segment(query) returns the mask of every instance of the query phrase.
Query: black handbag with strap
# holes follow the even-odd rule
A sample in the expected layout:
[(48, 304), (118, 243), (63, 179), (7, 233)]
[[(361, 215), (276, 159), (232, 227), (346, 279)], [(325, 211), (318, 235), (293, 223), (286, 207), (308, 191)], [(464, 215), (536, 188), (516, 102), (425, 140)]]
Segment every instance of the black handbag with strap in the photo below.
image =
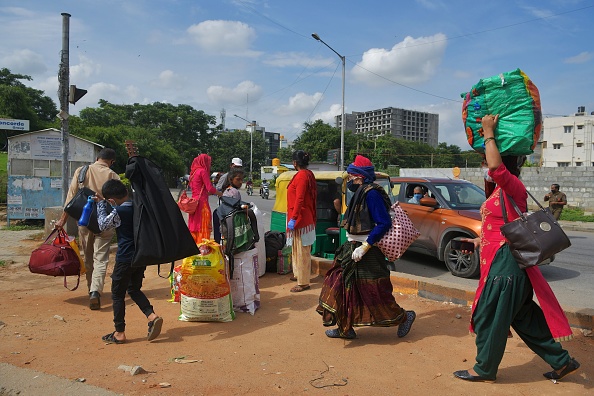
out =
[[(78, 178), (79, 189), (77, 193), (65, 207), (64, 210), (68, 215), (78, 220), (79, 219), (88, 200), (88, 197), (96, 195), (94, 191), (84, 186), (84, 182), (89, 165), (85, 165), (79, 173)], [(93, 205), (93, 209), (90, 218), (89, 223), (86, 227), (95, 234), (101, 233), (98, 223), (97, 216), (97, 205)], [(106, 205), (108, 215), (112, 210), (111, 205)]]
[(530, 213), (522, 213), (511, 196), (505, 194), (519, 216), (515, 221), (508, 222), (507, 212), (504, 201), (504, 192), (500, 189), (500, 203), (505, 224), (501, 228), (501, 232), (507, 240), (512, 254), (522, 269), (540, 264), (547, 259), (551, 258), (555, 254), (571, 246), (571, 242), (558, 223), (551, 214), (549, 209), (543, 208), (541, 204), (527, 191), (528, 195), (538, 204), (540, 210)]

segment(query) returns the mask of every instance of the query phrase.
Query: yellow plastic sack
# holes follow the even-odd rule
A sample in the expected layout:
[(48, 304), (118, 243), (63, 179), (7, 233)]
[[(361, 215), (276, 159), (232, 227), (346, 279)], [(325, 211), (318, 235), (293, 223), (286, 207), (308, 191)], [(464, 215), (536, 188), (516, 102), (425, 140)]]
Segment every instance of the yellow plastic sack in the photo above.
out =
[(222, 253), (220, 245), (213, 240), (205, 240), (198, 245), (200, 254), (183, 259), (180, 271), (179, 292), (180, 292), (181, 312), (178, 320), (187, 321), (232, 321), (235, 317), (232, 304), (228, 265)]
[(80, 274), (82, 275), (86, 273), (86, 269), (84, 263), (84, 262), (80, 254), (80, 251), (77, 243), (75, 237), (71, 236), (68, 236), (68, 242), (69, 244), (75, 252), (76, 253), (80, 263)]

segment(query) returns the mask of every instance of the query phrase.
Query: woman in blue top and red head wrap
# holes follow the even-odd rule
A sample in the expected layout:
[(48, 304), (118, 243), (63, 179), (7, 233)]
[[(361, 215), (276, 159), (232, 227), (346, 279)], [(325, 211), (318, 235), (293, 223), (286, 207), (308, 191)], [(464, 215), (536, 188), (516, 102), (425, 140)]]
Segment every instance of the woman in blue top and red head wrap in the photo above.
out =
[(333, 267), (326, 273), (317, 309), (323, 318), (323, 325), (328, 326), (338, 325), (337, 329), (327, 330), (326, 335), (331, 338), (357, 338), (353, 326), (398, 326), (398, 336), (403, 337), (408, 334), (416, 316), (414, 311), (406, 311), (397, 304), (394, 297), (387, 260), (376, 244), (392, 226), (389, 211), (391, 204), (389, 197), (383, 188), (374, 182), (376, 178), (373, 165), (368, 158), (358, 155), (353, 163), (347, 167), (348, 179), (347, 186), (354, 194), (350, 201), (341, 226), (347, 230), (347, 241), (338, 249)]

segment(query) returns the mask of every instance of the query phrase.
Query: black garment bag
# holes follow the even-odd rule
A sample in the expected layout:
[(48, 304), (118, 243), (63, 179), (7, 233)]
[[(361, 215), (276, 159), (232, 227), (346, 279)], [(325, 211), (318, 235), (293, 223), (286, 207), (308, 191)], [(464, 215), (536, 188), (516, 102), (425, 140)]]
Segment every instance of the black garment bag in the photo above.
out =
[(138, 267), (173, 262), (190, 256), (199, 254), (198, 248), (166, 183), (159, 167), (147, 158), (139, 156), (135, 156), (128, 159), (125, 176), (130, 180), (133, 189), (135, 254), (132, 263), (132, 267)]

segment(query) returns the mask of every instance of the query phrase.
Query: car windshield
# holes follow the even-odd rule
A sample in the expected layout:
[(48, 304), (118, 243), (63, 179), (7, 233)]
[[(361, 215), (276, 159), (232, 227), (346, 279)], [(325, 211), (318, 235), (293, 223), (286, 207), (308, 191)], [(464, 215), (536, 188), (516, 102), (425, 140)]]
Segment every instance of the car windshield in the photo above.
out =
[(435, 183), (433, 186), (448, 204), (452, 208), (464, 210), (469, 209), (480, 209), (480, 207), (485, 200), (485, 194), (483, 190), (471, 183), (442, 183), (444, 184)]
[[(375, 183), (379, 185), (384, 188), (384, 189), (390, 198), (391, 201), (394, 202), (394, 199), (392, 195), (390, 182), (389, 179), (385, 178), (379, 178), (375, 180)], [(348, 206), (352, 197), (355, 194), (346, 188), (346, 205)]]

